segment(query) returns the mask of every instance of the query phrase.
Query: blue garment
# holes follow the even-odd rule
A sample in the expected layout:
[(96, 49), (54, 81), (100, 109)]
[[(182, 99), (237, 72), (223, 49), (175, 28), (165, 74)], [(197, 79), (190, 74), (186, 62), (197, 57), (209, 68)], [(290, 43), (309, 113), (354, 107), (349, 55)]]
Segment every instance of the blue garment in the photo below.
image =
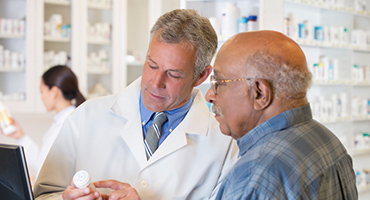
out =
[[(160, 146), (167, 137), (181, 122), (185, 117), (191, 106), (193, 102), (194, 97), (193, 96), (197, 94), (193, 92), (189, 100), (182, 106), (173, 110), (168, 111), (164, 111), (167, 116), (168, 120), (162, 126), (162, 133), (160, 139), (158, 143), (158, 147)], [(142, 98), (142, 93), (140, 93), (140, 110), (142, 126), (143, 130), (144, 138), (145, 139), (147, 132), (152, 123), (154, 114), (154, 112), (148, 110), (144, 105)]]
[(239, 154), (240, 158), (227, 176), (222, 184), (216, 199), (264, 199), (268, 200), (277, 199), (308, 199), (312, 200), (319, 199), (325, 200), (352, 199), (357, 199), (358, 195), (355, 183), (355, 175), (352, 164), (352, 159), (348, 154), (345, 148), (336, 136), (324, 126), (312, 119), (312, 114), (309, 104), (304, 106), (287, 111), (276, 116), (261, 124), (250, 131), (237, 141), (240, 150)]

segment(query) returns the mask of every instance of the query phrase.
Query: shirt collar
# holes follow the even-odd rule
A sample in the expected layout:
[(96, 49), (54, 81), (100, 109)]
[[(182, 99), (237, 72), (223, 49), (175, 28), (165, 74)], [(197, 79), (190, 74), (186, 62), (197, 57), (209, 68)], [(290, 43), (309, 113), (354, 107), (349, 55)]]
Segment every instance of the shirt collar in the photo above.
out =
[[(196, 92), (192, 92), (192, 94), (188, 101), (182, 106), (173, 110), (168, 111), (164, 111), (166, 114), (167, 115), (169, 128), (176, 127), (179, 122), (180, 120), (180, 122), (189, 110), (192, 104), (194, 97), (196, 94)], [(142, 98), (142, 94), (140, 91), (140, 107), (141, 119), (142, 125), (143, 125), (147, 124), (150, 120), (154, 112), (151, 111), (147, 109), (146, 108), (143, 102)]]
[(310, 104), (289, 110), (286, 111), (266, 121), (254, 128), (237, 141), (240, 150), (239, 157), (246, 153), (246, 151), (250, 149), (257, 141), (274, 132), (279, 131), (306, 121), (312, 119), (312, 114)]
[(76, 108), (75, 105), (71, 105), (67, 107), (62, 110), (56, 114), (54, 116), (54, 122), (57, 122), (63, 115), (64, 117), (64, 114), (68, 112), (69, 113), (71, 112)]

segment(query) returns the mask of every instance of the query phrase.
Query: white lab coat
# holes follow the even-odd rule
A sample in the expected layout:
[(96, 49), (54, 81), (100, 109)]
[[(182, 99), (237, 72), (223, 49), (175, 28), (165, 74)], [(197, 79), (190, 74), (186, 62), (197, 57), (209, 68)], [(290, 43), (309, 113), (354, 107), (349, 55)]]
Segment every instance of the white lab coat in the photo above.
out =
[[(139, 107), (140, 78), (117, 95), (105, 97), (88, 101), (77, 108), (75, 112), (67, 119), (46, 160), (35, 186), (34, 192), (37, 199), (60, 199), (62, 191), (68, 186), (73, 175), (80, 170), (85, 170), (90, 173), (93, 181), (112, 179), (128, 183), (136, 189), (142, 200), (191, 199), (208, 199), (212, 192), (236, 161), (238, 151), (234, 141), (220, 132), (218, 123), (209, 111), (203, 96), (198, 90), (194, 88), (195, 96), (194, 101), (186, 117), (158, 148), (152, 158), (147, 162), (145, 151)], [(111, 190), (98, 190), (104, 193), (110, 193)]]
[(55, 115), (52, 125), (43, 137), (42, 142), (41, 148), (27, 135), (25, 135), (17, 141), (18, 144), (23, 146), (24, 148), (27, 162), (30, 173), (30, 176), (36, 179), (38, 174), (45, 159), (51, 147), (61, 128), (64, 122), (69, 115), (75, 110), (75, 106), (72, 105), (65, 108)]

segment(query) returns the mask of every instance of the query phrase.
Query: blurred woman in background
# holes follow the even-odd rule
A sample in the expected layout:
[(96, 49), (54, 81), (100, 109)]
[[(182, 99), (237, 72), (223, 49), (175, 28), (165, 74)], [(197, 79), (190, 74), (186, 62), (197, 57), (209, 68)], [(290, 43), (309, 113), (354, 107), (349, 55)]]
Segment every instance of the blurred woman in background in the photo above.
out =
[[(80, 92), (78, 86), (78, 81), (76, 76), (71, 69), (65, 66), (59, 65), (48, 69), (42, 76), (40, 86), (41, 98), (48, 112), (49, 111), (56, 111), (53, 122), (50, 128), (43, 137), (42, 145), (38, 146), (29, 136), (25, 134), (16, 120), (12, 119), (13, 123), (16, 127), (16, 131), (8, 136), (15, 138), (18, 144), (23, 146), (25, 150), (26, 158), (29, 170), (31, 173), (31, 177), (36, 179), (43, 163), (66, 118), (72, 113), (75, 108), (85, 101), (84, 97)], [(74, 106), (72, 101), (75, 101)]]

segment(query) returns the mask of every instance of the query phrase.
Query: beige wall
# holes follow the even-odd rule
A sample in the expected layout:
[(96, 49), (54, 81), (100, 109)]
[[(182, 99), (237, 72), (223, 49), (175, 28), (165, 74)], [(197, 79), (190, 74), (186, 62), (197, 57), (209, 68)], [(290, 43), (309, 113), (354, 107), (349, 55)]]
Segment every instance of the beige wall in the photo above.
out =
[[(13, 114), (12, 117), (18, 121), (18, 122), (21, 126), (24, 132), (30, 136), (34, 141), (40, 145), (41, 144), (43, 135), (44, 135), (51, 125), (53, 120), (54, 113), (46, 113), (42, 114)], [(16, 144), (16, 140), (12, 138), (4, 136), (3, 134), (0, 134), (0, 143)]]

